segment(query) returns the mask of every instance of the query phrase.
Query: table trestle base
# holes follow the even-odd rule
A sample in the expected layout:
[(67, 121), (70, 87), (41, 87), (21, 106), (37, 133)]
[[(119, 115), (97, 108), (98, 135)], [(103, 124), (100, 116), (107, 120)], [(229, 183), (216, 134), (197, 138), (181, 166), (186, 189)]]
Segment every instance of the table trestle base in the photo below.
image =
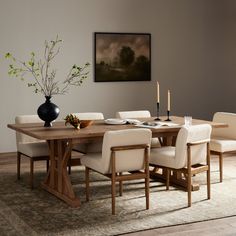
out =
[[(187, 181), (180, 173), (176, 171), (172, 171), (172, 174), (170, 176), (170, 183), (175, 186), (178, 186), (182, 188), (187, 191)], [(162, 173), (158, 172), (157, 171), (159, 170), (155, 169), (151, 171), (150, 172), (150, 178), (156, 180), (163, 182), (166, 182), (166, 171), (164, 170), (162, 170)], [(200, 188), (199, 184), (195, 183), (192, 183), (192, 191), (198, 191)]]
[(64, 201), (69, 205), (73, 207), (80, 207), (80, 200), (76, 196), (73, 189), (67, 170), (67, 164), (69, 159), (70, 159), (72, 147), (72, 139), (67, 140), (50, 140), (48, 141), (50, 157), (50, 165), (48, 173), (45, 181), (41, 184), (42, 188)]

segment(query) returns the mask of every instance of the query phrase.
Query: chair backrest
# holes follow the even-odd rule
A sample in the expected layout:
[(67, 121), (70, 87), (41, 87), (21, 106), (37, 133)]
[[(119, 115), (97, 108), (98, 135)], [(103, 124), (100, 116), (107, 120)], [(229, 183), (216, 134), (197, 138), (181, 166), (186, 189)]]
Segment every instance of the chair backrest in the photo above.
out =
[[(187, 164), (187, 143), (202, 141), (207, 140), (205, 141), (210, 141), (210, 137), (212, 128), (209, 124), (200, 124), (202, 125), (186, 126), (182, 127), (179, 132), (177, 136), (176, 144), (175, 159), (175, 168), (178, 169), (185, 167)], [(191, 147), (191, 159), (192, 165), (200, 163), (206, 161), (207, 149), (207, 145), (205, 144), (199, 144), (201, 145), (196, 145)]]
[[(152, 133), (149, 129), (142, 129), (141, 128), (137, 129), (122, 130), (114, 131), (108, 131), (104, 134), (102, 152), (102, 159), (103, 173), (111, 173), (111, 147), (131, 145), (146, 144), (150, 145)], [(144, 168), (144, 149), (136, 149), (134, 150), (130, 150), (120, 151), (116, 152), (116, 172), (120, 172), (140, 170)]]
[(81, 120), (100, 120), (104, 119), (104, 117), (103, 113), (97, 112), (88, 112), (84, 113), (73, 113), (73, 115), (75, 115)]
[(151, 117), (151, 115), (149, 111), (147, 110), (140, 110), (138, 111), (120, 111), (116, 113), (116, 118), (125, 119), (138, 118), (142, 118)]
[(225, 123), (228, 124), (228, 127), (224, 128), (221, 128), (213, 129), (212, 134), (213, 137), (219, 137), (231, 139), (236, 139), (236, 114), (234, 113), (220, 112), (218, 112), (214, 114), (213, 118), (213, 122)]
[[(27, 123), (43, 123), (43, 121), (37, 116), (39, 115), (20, 115), (15, 117), (15, 122), (16, 124)], [(19, 132), (16, 132), (16, 141), (17, 147), (18, 149), (18, 144), (20, 143), (37, 142), (42, 141), (37, 139), (24, 134)]]

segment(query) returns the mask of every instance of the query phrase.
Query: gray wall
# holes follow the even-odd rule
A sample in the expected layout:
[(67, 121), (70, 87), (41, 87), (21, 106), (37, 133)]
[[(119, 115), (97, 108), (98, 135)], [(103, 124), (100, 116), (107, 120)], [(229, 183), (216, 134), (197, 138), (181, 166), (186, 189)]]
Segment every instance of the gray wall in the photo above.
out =
[[(61, 51), (56, 61), (57, 79), (63, 79), (69, 67), (75, 63), (81, 64), (87, 61), (92, 63), (90, 78), (79, 88), (73, 88), (66, 96), (56, 96), (52, 99), (61, 109), (61, 119), (69, 112), (102, 111), (106, 117), (114, 117), (115, 111), (122, 110), (149, 109), (155, 116), (156, 100), (156, 81), (160, 82), (161, 96), (161, 113), (165, 115), (166, 107), (167, 88), (172, 90), (172, 114), (179, 115), (187, 114), (199, 118), (211, 119), (214, 112), (222, 110), (235, 112), (234, 96), (235, 86), (234, 74), (236, 69), (235, 62), (236, 53), (235, 41), (235, 1), (220, 0), (67, 0), (0, 0), (0, 78), (1, 82), (0, 93), (0, 152), (15, 151), (15, 139), (14, 132), (6, 127), (8, 123), (13, 123), (15, 115), (22, 114), (34, 114), (39, 106), (44, 100), (43, 95), (35, 95), (23, 82), (7, 77), (7, 63), (2, 56), (9, 50), (24, 61), (32, 50), (42, 54), (44, 40), (53, 38), (58, 34), (64, 41)], [(93, 32), (147, 32), (152, 34), (152, 82), (134, 82), (94, 83), (93, 78)]]

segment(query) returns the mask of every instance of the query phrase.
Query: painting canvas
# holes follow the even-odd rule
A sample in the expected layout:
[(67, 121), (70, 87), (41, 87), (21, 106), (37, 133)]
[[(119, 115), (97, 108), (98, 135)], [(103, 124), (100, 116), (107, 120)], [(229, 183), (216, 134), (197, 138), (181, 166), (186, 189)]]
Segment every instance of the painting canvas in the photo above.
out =
[(147, 81), (151, 80), (151, 35), (147, 33), (95, 33), (95, 81), (98, 82), (128, 81)]

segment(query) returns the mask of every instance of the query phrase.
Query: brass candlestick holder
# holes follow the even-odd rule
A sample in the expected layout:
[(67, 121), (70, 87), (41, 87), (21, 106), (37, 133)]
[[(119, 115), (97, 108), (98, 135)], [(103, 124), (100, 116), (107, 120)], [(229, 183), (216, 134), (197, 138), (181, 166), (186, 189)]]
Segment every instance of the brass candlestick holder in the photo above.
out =
[(155, 119), (156, 121), (160, 121), (161, 120), (159, 116), (159, 102), (157, 102), (157, 117)]
[(167, 119), (164, 121), (172, 121), (170, 118), (170, 112), (171, 111), (167, 110)]

